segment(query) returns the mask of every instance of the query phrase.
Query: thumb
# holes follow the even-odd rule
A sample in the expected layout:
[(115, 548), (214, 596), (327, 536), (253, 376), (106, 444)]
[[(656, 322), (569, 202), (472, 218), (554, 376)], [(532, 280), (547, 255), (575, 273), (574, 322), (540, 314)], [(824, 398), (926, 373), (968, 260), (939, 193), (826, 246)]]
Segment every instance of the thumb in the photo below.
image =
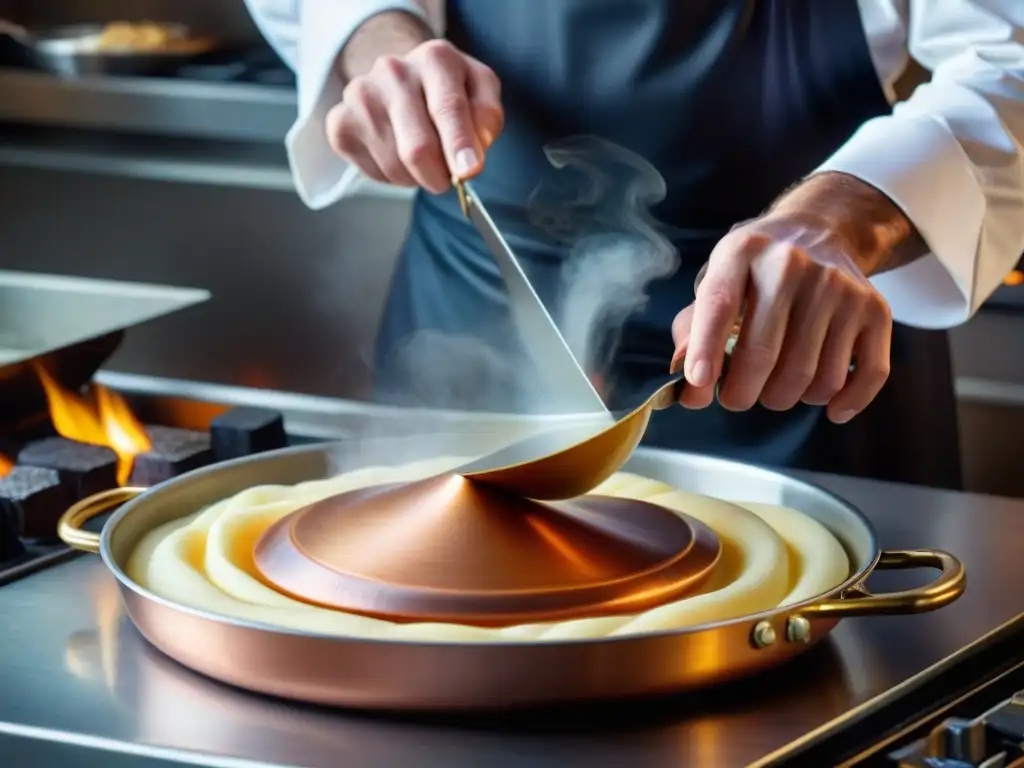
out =
[(698, 287), (693, 311), (685, 370), (688, 382), (697, 387), (704, 387), (716, 381), (722, 373), (727, 342), (742, 308), (745, 297), (749, 272), (749, 261), (743, 241), (736, 242), (729, 236), (725, 237), (712, 254), (705, 277)]

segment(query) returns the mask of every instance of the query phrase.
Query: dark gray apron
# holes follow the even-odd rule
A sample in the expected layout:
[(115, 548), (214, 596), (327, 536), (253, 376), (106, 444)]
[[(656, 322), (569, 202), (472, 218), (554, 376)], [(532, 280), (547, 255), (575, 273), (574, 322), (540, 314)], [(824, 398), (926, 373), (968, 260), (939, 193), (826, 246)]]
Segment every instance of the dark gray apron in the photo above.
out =
[[(457, 46), (490, 65), (502, 80), (507, 123), (475, 185), (557, 318), (561, 270), (572, 241), (555, 237), (527, 210), (531, 195), (553, 172), (543, 147), (570, 137), (590, 134), (629, 149), (648, 161), (665, 177), (666, 195), (652, 211), (679, 254), (678, 270), (648, 286), (649, 302), (626, 321), (608, 369), (618, 395), (628, 394), (666, 371), (673, 349), (670, 327), (673, 316), (693, 299), (693, 279), (717, 241), (736, 223), (757, 216), (788, 186), (823, 162), (865, 121), (889, 111), (864, 37), (856, 0), (451, 0), (448, 4), (448, 36)], [(376, 399), (393, 403), (509, 411), (535, 399), (510, 372), (521, 365), (499, 273), (476, 232), (462, 216), (453, 192), (438, 197), (420, 192), (379, 335), (376, 357)], [(957, 422), (946, 334), (896, 327), (892, 342), (892, 376), (874, 404), (846, 426), (830, 425), (821, 408), (802, 405), (782, 414), (757, 407), (745, 413), (730, 413), (716, 404), (700, 412), (675, 407), (654, 416), (645, 439), (646, 444), (724, 456), (765, 465), (813, 469), (950, 487), (960, 486)]]

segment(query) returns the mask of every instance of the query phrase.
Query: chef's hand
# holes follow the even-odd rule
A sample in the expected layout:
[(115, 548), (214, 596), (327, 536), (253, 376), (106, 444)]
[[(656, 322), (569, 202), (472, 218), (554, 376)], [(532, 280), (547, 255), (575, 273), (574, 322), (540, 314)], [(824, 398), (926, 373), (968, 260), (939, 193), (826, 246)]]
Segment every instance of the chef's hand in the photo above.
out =
[(327, 135), (333, 150), (376, 180), (403, 186), (421, 186), (436, 194), (450, 188), (452, 175), (467, 179), (481, 170), (485, 152), (503, 128), (503, 118), (499, 80), (490, 68), (443, 40), (427, 40), (403, 56), (379, 55), (367, 73), (349, 80), (341, 102), (330, 111), (326, 119)]
[(889, 375), (892, 320), (888, 304), (865, 276), (913, 259), (924, 252), (906, 218), (888, 199), (864, 183), (835, 173), (813, 178), (781, 200), (768, 214), (734, 228), (714, 249), (694, 303), (678, 314), (672, 327), (676, 348), (672, 367), (682, 364), (687, 383), (680, 403), (693, 408), (707, 407), (715, 396), (715, 384), (723, 369), (724, 351), (735, 320), (743, 309), (741, 331), (718, 394), (721, 406), (734, 411), (748, 410), (758, 402), (770, 410), (787, 410), (800, 402), (827, 406), (827, 417), (838, 424), (847, 422), (874, 400)]

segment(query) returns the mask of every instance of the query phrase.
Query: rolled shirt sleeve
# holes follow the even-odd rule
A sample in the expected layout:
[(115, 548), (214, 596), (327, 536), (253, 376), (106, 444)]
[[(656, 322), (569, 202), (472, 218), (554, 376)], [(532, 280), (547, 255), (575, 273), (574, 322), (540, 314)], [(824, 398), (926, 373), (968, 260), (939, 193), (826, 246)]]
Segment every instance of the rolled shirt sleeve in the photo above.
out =
[(425, 11), (415, 0), (245, 0), (258, 28), (296, 73), (298, 90), (298, 115), (285, 140), (289, 162), (298, 194), (304, 203), (312, 209), (322, 209), (351, 193), (365, 180), (357, 169), (335, 154), (329, 145), (324, 126), (328, 111), (341, 101), (345, 84), (336, 66), (337, 57), (356, 29), (371, 17), (389, 11), (405, 11), (428, 21)]
[(920, 86), (890, 114), (868, 122), (817, 171), (835, 171), (853, 175), (881, 190), (905, 212), (931, 251), (929, 255), (897, 270), (875, 276), (873, 282), (889, 301), (896, 321), (924, 328), (947, 328), (966, 321), (1000, 284), (1024, 252), (1024, 0), (910, 0), (907, 48), (913, 57), (932, 72), (931, 82)]

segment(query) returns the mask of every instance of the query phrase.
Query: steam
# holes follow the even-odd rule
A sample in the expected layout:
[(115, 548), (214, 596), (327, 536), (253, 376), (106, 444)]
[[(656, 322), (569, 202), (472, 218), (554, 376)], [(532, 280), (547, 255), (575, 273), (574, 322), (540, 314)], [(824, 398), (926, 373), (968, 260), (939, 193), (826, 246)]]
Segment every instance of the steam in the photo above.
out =
[(432, 330), (420, 330), (395, 349), (390, 375), (403, 389), (399, 394), (393, 384), (389, 399), (405, 406), (469, 411), (488, 411), (503, 406), (525, 413), (532, 412), (528, 405), (539, 397), (539, 393), (526, 388), (528, 380), (522, 380), (521, 371), (524, 362), (518, 354), (504, 355), (478, 338), (467, 335), (452, 335)]
[(596, 136), (576, 136), (547, 145), (544, 152), (552, 166), (560, 172), (550, 186), (541, 183), (528, 202), (529, 221), (569, 251), (561, 277), (558, 323), (572, 352), (588, 372), (605, 372), (618, 347), (624, 320), (647, 304), (646, 288), (652, 280), (672, 275), (678, 267), (678, 254), (649, 210), (666, 197), (666, 182), (656, 168), (636, 153)]
[[(552, 312), (575, 356), (587, 371), (604, 375), (618, 346), (624, 320), (646, 304), (646, 289), (651, 280), (671, 275), (677, 267), (677, 254), (649, 210), (666, 196), (666, 181), (651, 164), (630, 150), (594, 136), (578, 136), (554, 142), (544, 149), (550, 168), (528, 199), (526, 214), (535, 239), (545, 239), (561, 254), (568, 254), (557, 273), (557, 299)], [(405, 446), (399, 453), (440, 456), (453, 453), (474, 458), (551, 427), (550, 397), (528, 354), (491, 348), (472, 318), (467, 318), (467, 332), (456, 335), (425, 329), (414, 334), (395, 350), (389, 368), (387, 400), (404, 409), (388, 427), (372, 426), (369, 438), (388, 436), (384, 441), (364, 441), (359, 463), (396, 463), (399, 444)], [(469, 417), (439, 420), (439, 411), (478, 412)], [(558, 416), (567, 424), (582, 423), (580, 417)], [(454, 421), (459, 425), (454, 434), (443, 430)], [(544, 419), (521, 418), (546, 414)]]

